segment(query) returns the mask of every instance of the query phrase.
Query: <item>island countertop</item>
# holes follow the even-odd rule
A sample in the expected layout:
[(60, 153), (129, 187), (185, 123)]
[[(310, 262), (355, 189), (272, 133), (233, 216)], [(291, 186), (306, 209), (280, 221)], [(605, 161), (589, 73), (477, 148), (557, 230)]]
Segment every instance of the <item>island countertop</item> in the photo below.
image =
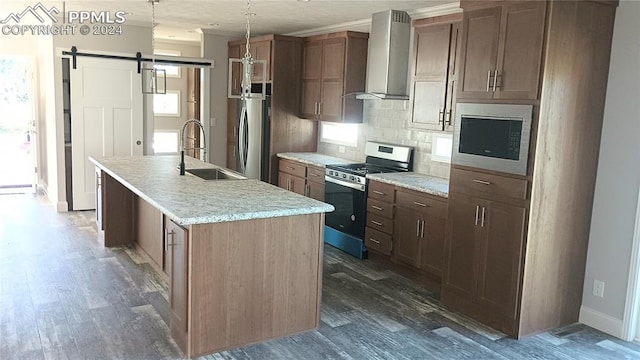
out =
[[(122, 156), (120, 157), (89, 158), (95, 165), (153, 206), (157, 208), (179, 225), (187, 225), (213, 223), (329, 212), (334, 210), (334, 206), (299, 195), (255, 179), (229, 180), (204, 180), (190, 174), (180, 176), (177, 167), (179, 156)], [(218, 168), (217, 166), (190, 158), (185, 159), (187, 169)]]

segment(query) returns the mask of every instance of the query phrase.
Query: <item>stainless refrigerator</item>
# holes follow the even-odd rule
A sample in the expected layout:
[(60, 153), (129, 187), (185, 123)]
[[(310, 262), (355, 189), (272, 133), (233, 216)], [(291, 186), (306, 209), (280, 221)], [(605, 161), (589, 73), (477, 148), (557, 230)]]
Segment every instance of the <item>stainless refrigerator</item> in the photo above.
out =
[(269, 157), (270, 123), (270, 96), (267, 96), (265, 100), (258, 100), (254, 99), (237, 101), (237, 110), (238, 118), (236, 119), (237, 135), (235, 152), (236, 164), (236, 170), (248, 178), (257, 179), (267, 182), (269, 181)]

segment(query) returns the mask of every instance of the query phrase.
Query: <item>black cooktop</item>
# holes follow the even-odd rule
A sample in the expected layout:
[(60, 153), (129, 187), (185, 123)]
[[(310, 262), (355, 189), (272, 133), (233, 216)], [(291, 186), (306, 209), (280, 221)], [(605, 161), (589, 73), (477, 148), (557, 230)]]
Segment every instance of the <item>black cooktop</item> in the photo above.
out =
[(351, 174), (363, 176), (367, 174), (376, 173), (382, 173), (397, 172), (398, 170), (367, 163), (354, 163), (352, 164), (329, 165), (325, 166), (330, 169), (336, 170)]

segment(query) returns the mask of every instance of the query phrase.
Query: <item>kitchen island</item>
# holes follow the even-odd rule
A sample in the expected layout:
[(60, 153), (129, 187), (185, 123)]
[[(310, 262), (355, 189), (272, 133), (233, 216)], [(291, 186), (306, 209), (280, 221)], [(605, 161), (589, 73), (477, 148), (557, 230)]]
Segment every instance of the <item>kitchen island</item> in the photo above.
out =
[[(319, 324), (322, 266), (324, 213), (334, 211), (332, 206), (276, 187), (257, 180), (204, 180), (188, 173), (181, 177), (176, 167), (179, 160), (176, 156), (89, 158), (96, 166), (96, 206), (99, 224), (104, 231), (104, 246), (134, 245), (169, 282), (169, 295), (171, 335), (186, 357), (194, 357), (317, 328)], [(216, 168), (210, 164), (187, 158), (186, 169)]]

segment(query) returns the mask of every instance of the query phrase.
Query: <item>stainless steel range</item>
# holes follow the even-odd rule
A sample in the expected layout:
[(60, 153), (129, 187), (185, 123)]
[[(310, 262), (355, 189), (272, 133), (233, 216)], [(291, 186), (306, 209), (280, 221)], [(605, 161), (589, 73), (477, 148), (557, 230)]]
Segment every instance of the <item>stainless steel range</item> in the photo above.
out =
[(325, 176), (325, 202), (330, 203), (335, 207), (335, 211), (326, 214), (325, 229), (325, 242), (331, 245), (362, 259), (367, 258), (367, 250), (364, 244), (364, 235), (366, 224), (367, 174), (375, 173), (404, 172), (412, 171), (413, 159), (413, 148), (399, 145), (393, 145), (374, 142), (367, 142), (365, 148), (366, 162), (341, 165), (327, 165)]

